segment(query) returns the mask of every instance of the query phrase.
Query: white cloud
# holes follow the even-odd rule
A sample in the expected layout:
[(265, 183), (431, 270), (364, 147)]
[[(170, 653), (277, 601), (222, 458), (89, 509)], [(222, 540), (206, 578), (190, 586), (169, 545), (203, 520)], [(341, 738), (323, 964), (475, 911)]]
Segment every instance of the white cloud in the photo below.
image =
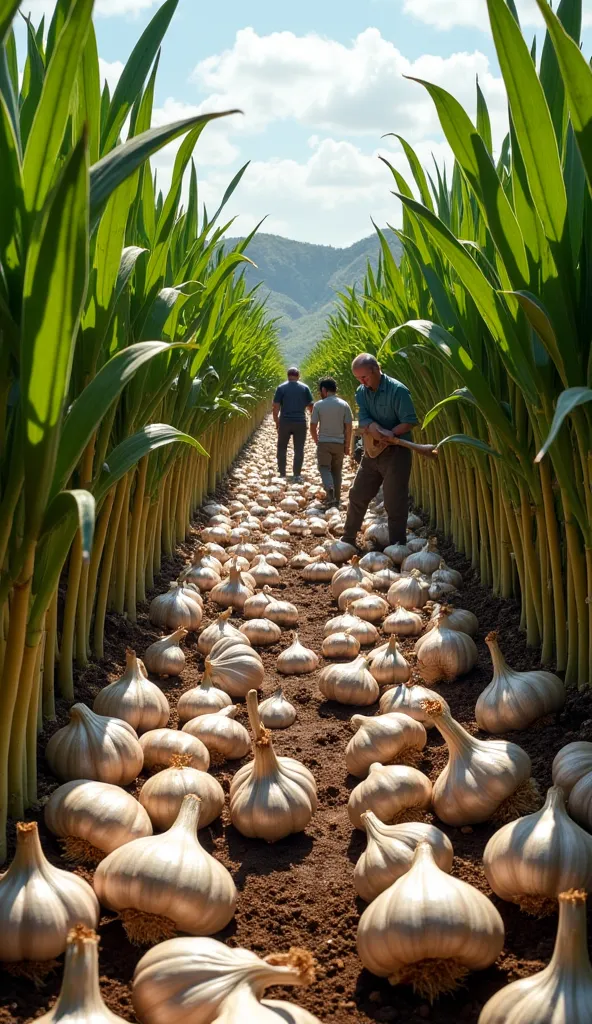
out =
[(124, 68), (124, 64), (120, 61), (109, 62), (99, 57), (99, 70), (101, 85), (101, 89), (106, 79), (111, 94), (111, 96)]
[[(470, 27), (489, 32), (489, 24), (486, 0), (404, 0), (403, 12), (421, 21), (438, 29), (447, 30), (457, 27)], [(521, 23), (523, 27), (542, 27), (544, 22), (535, 0), (516, 0), (516, 5)], [(583, 19), (586, 26), (592, 25), (592, 0), (583, 0)]]
[[(129, 15), (137, 15), (142, 11), (157, 5), (161, 0), (96, 0), (94, 10), (96, 15), (107, 17)], [(20, 10), (26, 15), (30, 14), (34, 23), (38, 22), (42, 16), (51, 17), (56, 5), (55, 0), (23, 0)]]

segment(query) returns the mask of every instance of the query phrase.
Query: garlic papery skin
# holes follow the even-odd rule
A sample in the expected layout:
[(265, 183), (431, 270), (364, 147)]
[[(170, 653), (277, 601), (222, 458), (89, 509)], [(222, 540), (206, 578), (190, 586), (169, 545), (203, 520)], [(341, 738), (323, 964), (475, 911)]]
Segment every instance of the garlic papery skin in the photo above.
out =
[(362, 779), (366, 776), (371, 764), (378, 762), (384, 765), (395, 762), (409, 751), (419, 752), (424, 749), (427, 739), (426, 731), (422, 724), (403, 714), (393, 713), (371, 717), (354, 715), (351, 720), (351, 724), (357, 731), (347, 745), (345, 753), (346, 766), (350, 774)]
[(201, 539), (205, 544), (212, 543), (218, 544), (224, 546), (230, 543), (230, 530), (226, 524), (220, 524), (219, 525), (205, 528), (201, 531)]
[(125, 1019), (111, 1012), (102, 999), (99, 983), (98, 958), (98, 935), (91, 929), (82, 924), (78, 924), (68, 933), (62, 984), (57, 1001), (49, 1012), (36, 1019), (44, 1024), (119, 1024)]
[(384, 715), (393, 712), (403, 713), (423, 724), (426, 729), (434, 728), (434, 723), (425, 710), (424, 701), (436, 700), (440, 702), (447, 711), (449, 706), (438, 693), (422, 685), (420, 678), (412, 675), (410, 681), (402, 683), (384, 691), (380, 698), (379, 705), (380, 714)]
[(155, 674), (165, 676), (177, 676), (181, 674), (185, 666), (185, 657), (184, 653), (179, 645), (179, 641), (187, 635), (187, 630), (181, 627), (171, 634), (150, 645), (144, 654), (143, 659), (147, 669)]
[(133, 841), (116, 850), (103, 860), (95, 872), (93, 883), (98, 898), (105, 907), (119, 912), (130, 939), (141, 944), (157, 941), (177, 930), (196, 935), (215, 933), (225, 927), (234, 915), (237, 898), (235, 885), (227, 869), (201, 847), (197, 834), (201, 803), (196, 795), (188, 794), (184, 798), (177, 818), (173, 826), (163, 834)]
[(333, 577), (337, 569), (337, 564), (321, 559), (310, 563), (301, 570), (301, 575), (304, 580), (311, 583), (329, 582)]
[(349, 705), (368, 706), (378, 701), (379, 691), (378, 684), (368, 669), (368, 662), (364, 657), (358, 656), (354, 661), (344, 664), (335, 664), (327, 666), (320, 672), (318, 684), (320, 692), (329, 700), (334, 700), (339, 703)]
[(251, 1024), (320, 1024), (319, 1020), (302, 1008), (284, 1001), (258, 1001), (250, 985), (246, 984), (234, 990), (221, 1004), (220, 1011), (213, 1024), (236, 1024), (247, 1020)]
[(249, 689), (261, 687), (264, 677), (264, 668), (262, 660), (256, 651), (245, 643), (233, 645), (222, 651), (216, 656), (215, 648), (206, 660), (206, 668), (211, 682), (234, 698), (244, 698)]
[[(433, 806), (438, 817), (448, 825), (463, 826), (487, 821), (531, 778), (531, 762), (529, 756), (520, 746), (503, 740), (478, 740), (466, 731), (443, 706), (442, 701), (423, 701), (424, 708), (448, 746), (449, 761), (433, 786)], [(514, 817), (521, 813), (517, 802)]]
[(281, 729), (286, 728), (293, 724), (296, 718), (296, 710), (292, 704), (284, 696), (281, 686), (268, 698), (262, 701), (259, 706), (259, 713), (262, 725), (269, 729)]
[(353, 557), (358, 555), (355, 547), (345, 542), (337, 540), (332, 542), (327, 542), (325, 549), (328, 556), (333, 563), (341, 564), (346, 562)]
[(360, 649), (360, 643), (358, 639), (347, 631), (330, 634), (324, 638), (321, 650), (323, 657), (328, 658), (337, 658), (350, 659), (358, 656)]
[(222, 582), (222, 564), (211, 556), (205, 556), (197, 563), (195, 563), (185, 575), (185, 579), (195, 584), (201, 592), (206, 593)]
[(296, 569), (301, 569), (310, 563), (314, 561), (314, 556), (313, 556), (302, 550), (296, 553), (290, 560), (290, 567)]
[(204, 828), (221, 814), (224, 806), (224, 792), (219, 782), (207, 773), (180, 764), (168, 768), (155, 774), (145, 782), (139, 794), (139, 802), (148, 814), (154, 828), (162, 831), (171, 828), (179, 813), (184, 798), (189, 792), (200, 798), (201, 802), (199, 820), (199, 827)]
[[(138, 1019), (147, 1024), (210, 1024), (214, 1019), (222, 1003), (240, 986), (248, 984), (257, 998), (261, 997), (266, 988), (275, 985), (307, 986), (314, 980), (313, 959), (306, 951), (295, 949), (286, 954), (272, 954), (264, 960), (244, 948), (232, 948), (217, 940), (182, 937), (166, 941), (146, 952), (137, 965), (133, 977), (132, 1000)], [(243, 1017), (244, 1024), (250, 1024), (251, 1017)], [(286, 1024), (286, 1018), (279, 1018), (277, 1024)]]
[(257, 619), (265, 616), (265, 612), (268, 605), (275, 601), (269, 586), (264, 586), (261, 591), (248, 598), (243, 608), (243, 615), (245, 619)]
[(435, 628), (439, 620), (442, 626), (446, 628), (463, 632), (470, 636), (474, 636), (478, 629), (478, 620), (474, 613), (466, 609), (453, 607), (449, 605), (441, 604), (435, 604), (430, 616), (430, 619), (426, 627), (426, 633)]
[(298, 761), (292, 758), (276, 756), (269, 732), (262, 726), (258, 711), (256, 690), (251, 690), (247, 696), (247, 705), (253, 738), (253, 761), (239, 769), (233, 778), (230, 789), (230, 815), (232, 823), (243, 835), (273, 842), (305, 829), (317, 808), (316, 784), (311, 772)]
[(75, 924), (81, 923), (95, 929), (99, 919), (99, 907), (96, 897), (88, 883), (74, 873), (56, 868), (45, 857), (39, 839), (37, 824), (33, 822), (16, 824), (16, 851), (10, 867), (0, 877), (0, 961), (11, 963), (22, 961), (48, 961), (65, 951), (68, 933)]
[(417, 570), (412, 570), (408, 576), (404, 576), (392, 584), (387, 594), (388, 603), (395, 608), (399, 605), (409, 610), (424, 607), (428, 600), (429, 584)]
[(181, 731), (170, 729), (159, 729), (143, 734), (139, 739), (144, 755), (144, 769), (162, 769), (170, 766), (173, 760), (181, 756), (189, 767), (202, 771), (207, 771), (210, 765), (209, 751), (199, 739)]
[(587, 949), (586, 892), (570, 890), (559, 895), (559, 920), (553, 956), (548, 966), (538, 973), (511, 983), (500, 990), (484, 1005), (477, 1024), (589, 1024), (592, 1020), (592, 967)]
[(493, 891), (504, 900), (516, 903), (523, 909), (538, 913), (546, 909), (553, 910), (557, 895), (566, 889), (592, 886), (592, 838), (570, 818), (566, 811), (563, 793), (558, 787), (550, 787), (545, 804), (541, 810), (509, 823), (497, 831), (486, 845), (483, 857), (484, 870)]
[(245, 643), (249, 643), (239, 631), (239, 629), (230, 623), (229, 620), (232, 614), (232, 609), (227, 609), (218, 616), (216, 620), (202, 631), (199, 636), (197, 645), (200, 652), (204, 655), (208, 655), (214, 646), (221, 638), (233, 636)]
[(393, 563), (389, 556), (382, 552), (372, 551), (364, 555), (358, 562), (359, 568), (373, 575), (378, 572), (385, 569), (392, 569)]
[(139, 733), (165, 726), (169, 720), (170, 712), (168, 701), (160, 689), (146, 678), (142, 672), (134, 651), (128, 648), (126, 652), (126, 669), (121, 678), (105, 686), (99, 693), (93, 703), (93, 711), (99, 715), (115, 717), (127, 722), (135, 731)]
[(375, 626), (346, 611), (344, 614), (335, 617), (327, 621), (324, 628), (324, 633), (325, 637), (329, 636), (333, 633), (346, 631), (357, 639), (361, 646), (370, 646), (378, 640), (379, 634)]
[(458, 590), (462, 587), (463, 581), (461, 573), (447, 566), (445, 562), (441, 561), (438, 568), (432, 574), (432, 584), (443, 584), (451, 586), (453, 589)]
[(281, 627), (294, 627), (298, 625), (298, 610), (296, 606), (289, 601), (273, 599), (265, 608), (263, 615)]
[(216, 585), (209, 593), (211, 601), (225, 608), (231, 608), (242, 609), (247, 598), (251, 596), (255, 588), (251, 588), (244, 580), (244, 576), (235, 565), (231, 563), (228, 580)]
[(347, 611), (349, 607), (354, 601), (367, 597), (369, 593), (369, 588), (365, 588), (359, 585), (351, 586), (342, 591), (337, 600), (339, 610), (343, 612)]
[(233, 634), (229, 636), (225, 636), (216, 641), (208, 656), (210, 661), (216, 660), (220, 655), (224, 654), (232, 648), (239, 646), (245, 648), (251, 649), (253, 656), (260, 659), (260, 655), (252, 649), (251, 641), (243, 634), (239, 630), (237, 634)]
[(231, 697), (224, 691), (213, 685), (210, 666), (207, 662), (204, 675), (199, 686), (189, 689), (182, 693), (178, 701), (177, 707), (178, 721), (183, 724), (202, 715), (216, 713), (225, 707), (231, 706), (232, 702)]
[(289, 675), (309, 674), (317, 668), (320, 660), (318, 656), (314, 651), (303, 646), (299, 640), (298, 633), (295, 631), (291, 645), (278, 656), (276, 663), (277, 670), (282, 674)]
[(568, 810), (571, 817), (589, 831), (592, 831), (592, 772), (589, 772), (579, 780), (573, 788), (570, 794), (568, 804)]
[(493, 665), (493, 678), (477, 699), (475, 711), (475, 719), (480, 729), (495, 734), (527, 728), (540, 718), (561, 708), (565, 701), (565, 688), (563, 682), (555, 675), (544, 670), (516, 671), (508, 666), (499, 647), (496, 632), (490, 632), (486, 638)]
[(267, 646), (275, 644), (281, 639), (281, 627), (267, 618), (254, 618), (248, 620), (240, 626), (240, 632), (245, 635), (254, 646)]
[(364, 830), (361, 814), (370, 809), (385, 824), (398, 823), (404, 815), (404, 820), (420, 820), (422, 811), (429, 809), (432, 797), (432, 786), (430, 780), (421, 772), (414, 767), (403, 765), (384, 766), (378, 762), (370, 765), (368, 776), (352, 790), (348, 803), (348, 813), (350, 820), (355, 827)]
[(125, 786), (132, 782), (143, 768), (143, 753), (134, 729), (126, 722), (117, 718), (100, 716), (83, 704), (74, 704), (70, 710), (70, 720), (68, 724), (55, 732), (48, 742), (45, 752), (46, 759), (53, 774), (61, 781), (85, 779)]
[(358, 860), (354, 870), (354, 885), (359, 896), (369, 903), (400, 877), (407, 872), (411, 865), (417, 845), (422, 841), (428, 842), (432, 849), (437, 866), (446, 873), (450, 873), (453, 861), (453, 847), (448, 837), (435, 826), (419, 822), (408, 822), (396, 825), (386, 825), (370, 810), (360, 815), (367, 834), (367, 847)]
[(191, 720), (184, 725), (182, 731), (200, 739), (210, 753), (216, 753), (228, 760), (235, 760), (246, 756), (250, 748), (249, 734), (243, 725), (233, 720), (238, 710), (236, 706), (232, 705), (214, 714), (207, 714)]
[(268, 563), (264, 554), (259, 554), (254, 560), (251, 565), (249, 572), (253, 577), (258, 587), (265, 585), (271, 585), (279, 583), (280, 579), (280, 575), (277, 569)]
[(391, 984), (411, 984), (418, 994), (431, 1000), (443, 992), (453, 991), (470, 970), (479, 970), (490, 966), (501, 952), (504, 941), (504, 926), (498, 911), (489, 899), (472, 886), (448, 874), (437, 866), (430, 843), (422, 841), (417, 845), (410, 869), (376, 898), (363, 913), (358, 925), (357, 940), (358, 953), (364, 966), (374, 974), (388, 978)]
[(68, 860), (95, 864), (114, 849), (136, 838), (152, 835), (152, 825), (146, 812), (137, 800), (120, 787), (105, 783), (87, 780), (75, 780), (64, 784), (52, 793), (44, 809), (44, 820), (50, 831), (64, 841), (65, 855)]
[(337, 599), (344, 590), (354, 586), (360, 586), (370, 592), (373, 588), (370, 572), (366, 571), (360, 567), (360, 560), (358, 556), (354, 555), (351, 560), (351, 564), (335, 570), (331, 579), (330, 591), (332, 596)]
[(419, 552), (412, 553), (405, 558), (402, 564), (402, 569), (405, 571), (417, 570), (423, 574), (429, 576), (438, 569), (442, 561), (440, 553), (437, 550), (437, 538), (431, 537)]
[(431, 582), (428, 593), (430, 601), (439, 602), (445, 600), (449, 600), (456, 592), (456, 588), (450, 584), (448, 584), (441, 582), (437, 583)]
[(478, 652), (475, 644), (470, 636), (459, 631), (447, 629), (443, 625), (440, 617), (435, 628), (419, 638), (415, 645), (415, 652), (417, 656), (417, 667), (426, 683), (434, 683), (440, 681), (453, 681), (459, 676), (466, 674), (478, 661)]
[(419, 636), (423, 628), (423, 621), (419, 614), (399, 606), (397, 609), (385, 618), (382, 627), (385, 633), (403, 636)]
[[(287, 556), (279, 550), (271, 550), (266, 553), (265, 557), (268, 566), (277, 569), (284, 568), (288, 562)], [(251, 571), (249, 575), (252, 575)]]
[(374, 591), (383, 593), (387, 593), (391, 586), (395, 582), (400, 578), (400, 574), (392, 569), (382, 569), (371, 576)]
[(554, 785), (561, 787), (567, 798), (577, 782), (585, 775), (592, 771), (592, 743), (585, 741), (574, 741), (561, 748), (554, 758), (552, 768), (552, 777)]
[[(200, 603), (190, 595), (190, 591), (185, 591), (179, 583), (173, 581), (170, 585), (168, 592), (153, 599), (150, 606), (149, 615), (150, 621), (155, 625), (165, 629), (177, 630), (180, 626), (190, 630), (198, 628), (201, 622), (203, 615)], [(196, 593), (195, 598), (199, 597)]]
[(396, 543), (398, 544), (389, 545), (385, 548), (383, 554), (388, 556), (394, 566), (401, 566), (404, 560), (411, 552), (410, 548), (406, 545)]
[(398, 649), (396, 636), (392, 634), (384, 650), (375, 652), (369, 661), (369, 671), (380, 685), (391, 685), (407, 681), (410, 676), (410, 666)]
[(369, 594), (362, 598), (358, 598), (351, 602), (350, 606), (352, 613), (365, 621), (375, 623), (381, 622), (385, 617), (389, 610), (389, 605), (383, 598), (375, 594)]

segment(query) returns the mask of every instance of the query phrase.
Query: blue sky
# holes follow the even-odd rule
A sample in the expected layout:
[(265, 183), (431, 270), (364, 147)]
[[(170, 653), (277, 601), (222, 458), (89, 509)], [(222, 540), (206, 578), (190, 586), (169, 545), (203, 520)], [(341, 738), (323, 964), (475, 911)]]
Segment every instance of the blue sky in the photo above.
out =
[[(157, 84), (155, 118), (160, 124), (194, 111), (240, 107), (245, 114), (207, 127), (195, 152), (203, 199), (213, 206), (238, 168), (248, 160), (252, 161), (229, 212), (237, 215), (236, 230), (244, 233), (266, 215), (266, 230), (305, 241), (343, 246), (371, 233), (372, 222), (398, 224), (400, 211), (390, 192), (392, 177), (377, 155), (381, 152), (406, 175), (406, 162), (396, 139), (380, 137), (394, 131), (411, 141), (423, 162), (450, 160), (427, 93), (402, 76), (410, 74), (445, 86), (473, 113), (476, 74), (489, 103), (496, 139), (500, 142), (505, 130), (505, 97), (488, 25), (485, 0), (253, 0), (203, 4), (195, 0), (181, 0), (164, 43)], [(103, 72), (113, 84), (138, 37), (158, 6), (159, 0), (96, 0), (96, 27)], [(538, 31), (535, 0), (516, 0), (528, 40)], [(160, 181), (166, 187), (175, 155), (172, 147), (155, 160)], [(53, 7), (51, 0), (29, 0), (21, 5), (36, 18)], [(592, 24), (592, 0), (584, 0), (585, 21)], [(585, 28), (584, 49), (590, 53), (590, 28)]]

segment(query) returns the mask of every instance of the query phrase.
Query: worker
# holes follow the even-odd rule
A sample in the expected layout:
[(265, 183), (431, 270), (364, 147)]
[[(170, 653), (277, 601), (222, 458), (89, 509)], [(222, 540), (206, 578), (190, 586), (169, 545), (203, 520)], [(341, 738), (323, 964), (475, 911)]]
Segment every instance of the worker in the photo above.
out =
[(337, 383), (332, 377), (324, 377), (318, 384), (321, 400), (316, 402), (311, 413), (310, 430), (314, 442), (317, 446), (317, 464), (326, 495), (326, 507), (339, 507), (341, 491), (343, 459), (350, 450), (353, 418), (351, 409), (348, 403), (337, 396)]
[(313, 407), (313, 398), (309, 387), (300, 381), (299, 369), (293, 366), (288, 369), (286, 381), (277, 388), (274, 396), (272, 410), (278, 436), (277, 449), (278, 474), (282, 477), (286, 478), (287, 449), (291, 437), (293, 440), (293, 477), (296, 482), (302, 482), (301, 472), (303, 463), (307, 429), (306, 410), (311, 412)]

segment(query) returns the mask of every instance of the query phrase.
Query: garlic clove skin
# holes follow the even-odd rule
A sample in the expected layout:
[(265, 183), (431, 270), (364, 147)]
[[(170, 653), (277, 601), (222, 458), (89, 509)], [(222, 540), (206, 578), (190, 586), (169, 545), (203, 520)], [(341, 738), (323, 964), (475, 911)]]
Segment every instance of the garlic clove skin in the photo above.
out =
[(383, 598), (375, 594), (369, 594), (362, 598), (358, 598), (351, 603), (351, 612), (366, 622), (379, 623), (385, 618), (389, 610), (389, 605)]
[(393, 565), (393, 561), (386, 553), (374, 551), (366, 553), (359, 561), (359, 568), (369, 573), (374, 574), (384, 569), (392, 569)]
[(493, 679), (480, 695), (476, 703), (475, 716), (479, 728), (490, 733), (497, 734), (508, 731), (526, 729), (540, 718), (561, 708), (565, 702), (565, 688), (563, 682), (554, 674), (543, 670), (517, 671), (508, 666), (499, 647), (496, 632), (490, 632), (485, 639), (491, 655), (493, 666)]
[(68, 934), (62, 986), (57, 1001), (48, 1013), (37, 1019), (42, 1024), (117, 1024), (125, 1019), (110, 1011), (102, 999), (99, 983), (98, 956), (98, 936), (93, 930), (79, 923)]
[(412, 864), (415, 851), (419, 842), (424, 841), (428, 842), (432, 848), (435, 861), (439, 868), (447, 873), (452, 870), (453, 856), (453, 847), (448, 837), (435, 826), (419, 822), (408, 822), (397, 825), (386, 825), (370, 810), (360, 815), (367, 834), (367, 847), (358, 860), (354, 870), (354, 885), (359, 896), (369, 903), (407, 871)]
[(484, 870), (491, 888), (502, 899), (520, 904), (523, 897), (547, 897), (552, 899), (569, 888), (592, 888), (592, 838), (567, 815), (563, 793), (558, 787), (550, 787), (545, 804), (541, 810), (508, 823), (496, 832), (486, 845), (483, 857)]
[(334, 700), (342, 704), (360, 706), (368, 706), (376, 702), (379, 696), (379, 689), (378, 684), (368, 669), (368, 663), (364, 657), (360, 656), (353, 661), (345, 664), (335, 664), (327, 666), (320, 673), (318, 683), (321, 694), (329, 700)]
[(380, 714), (384, 715), (393, 712), (405, 714), (419, 722), (427, 729), (434, 728), (434, 722), (426, 712), (423, 701), (435, 700), (440, 702), (446, 710), (450, 710), (447, 702), (436, 692), (423, 686), (418, 675), (412, 675), (410, 681), (396, 685), (383, 692), (380, 698), (379, 705)]
[(160, 628), (175, 630), (181, 627), (190, 630), (198, 628), (203, 617), (203, 613), (198, 594), (194, 595), (177, 582), (172, 582), (168, 592), (153, 599), (149, 611), (149, 618), (152, 623)]
[(246, 619), (257, 619), (265, 616), (265, 608), (275, 600), (272, 594), (270, 586), (264, 586), (260, 591), (249, 597), (245, 603), (243, 610), (243, 617)]
[(224, 792), (219, 782), (205, 772), (184, 766), (178, 767), (173, 766), (154, 775), (143, 784), (139, 794), (139, 802), (146, 811), (154, 828), (163, 831), (171, 828), (177, 818), (184, 798), (189, 792), (200, 798), (199, 828), (204, 828), (217, 818), (222, 812), (224, 805)]
[(553, 784), (562, 788), (566, 797), (568, 797), (576, 783), (585, 775), (592, 771), (592, 743), (585, 741), (574, 741), (561, 748), (553, 760), (552, 773)]
[(321, 652), (324, 658), (347, 658), (349, 659), (357, 657), (360, 651), (360, 643), (358, 639), (350, 634), (346, 631), (331, 634), (324, 639), (321, 649)]
[(392, 584), (387, 593), (387, 602), (394, 607), (401, 606), (406, 609), (410, 610), (423, 608), (428, 600), (429, 584), (417, 570), (412, 570), (408, 576), (404, 576)]
[(143, 753), (134, 729), (126, 722), (117, 718), (100, 716), (81, 703), (72, 706), (70, 710), (70, 722), (51, 736), (45, 751), (46, 759), (53, 774), (61, 781), (70, 781), (78, 779), (86, 779), (125, 786), (135, 779), (143, 767)]
[(423, 622), (421, 616), (414, 612), (399, 606), (389, 615), (384, 619), (383, 626), (384, 633), (402, 636), (419, 636), (423, 629)]
[(416, 570), (430, 577), (433, 572), (437, 571), (442, 562), (441, 556), (437, 549), (437, 539), (432, 537), (427, 542), (419, 552), (412, 553), (405, 558), (402, 564), (402, 570), (407, 571)]
[(225, 999), (220, 1008), (220, 1012), (212, 1024), (237, 1024), (246, 1020), (251, 1024), (320, 1024), (317, 1018), (298, 1006), (285, 1002), (275, 1002), (271, 1001), (259, 1002), (255, 996), (250, 985), (246, 984), (237, 988)]
[(314, 651), (303, 646), (300, 642), (298, 637), (298, 633), (295, 633), (291, 645), (278, 656), (276, 663), (277, 670), (281, 673), (287, 675), (297, 675), (308, 674), (314, 671), (318, 666), (320, 660), (318, 656)]
[(207, 663), (206, 668), (200, 685), (185, 691), (181, 694), (177, 706), (178, 719), (181, 724), (205, 714), (215, 714), (223, 708), (232, 705), (231, 697), (224, 691), (213, 685), (211, 678), (211, 670)]
[(403, 561), (411, 552), (409, 546), (398, 543), (397, 544), (389, 545), (385, 548), (383, 554), (388, 556), (394, 566), (401, 566)]
[(170, 715), (170, 708), (167, 699), (160, 689), (143, 675), (134, 650), (126, 649), (126, 669), (121, 678), (104, 686), (93, 702), (93, 711), (99, 715), (115, 717), (126, 721), (138, 733), (166, 726)]
[(179, 641), (187, 635), (187, 629), (180, 627), (171, 634), (155, 642), (149, 646), (144, 654), (144, 662), (149, 671), (161, 676), (179, 676), (185, 667), (185, 657), (184, 653), (179, 645)]
[(443, 615), (441, 614), (434, 629), (428, 632), (416, 641), (415, 650), (417, 657), (417, 667), (426, 682), (453, 681), (459, 676), (466, 674), (478, 661), (478, 651), (471, 637), (457, 630), (451, 630), (443, 627)]
[(259, 710), (261, 721), (264, 727), (271, 729), (281, 729), (286, 728), (293, 724), (296, 719), (296, 710), (292, 704), (285, 698), (281, 687), (276, 690), (272, 696), (262, 701), (259, 706)]
[(246, 573), (242, 572), (231, 562), (228, 579), (214, 587), (209, 593), (210, 600), (224, 608), (242, 609), (247, 599), (251, 596), (255, 589), (255, 582), (251, 577), (251, 581)]
[(586, 907), (586, 893), (572, 890), (559, 895), (559, 917), (557, 933), (552, 959), (546, 968), (540, 972), (507, 985), (495, 994), (484, 1006), (479, 1017), (478, 1024), (589, 1024), (592, 1020), (592, 968), (587, 948)]
[(351, 724), (357, 731), (347, 745), (345, 753), (345, 761), (349, 773), (363, 779), (373, 763), (389, 764), (397, 760), (402, 753), (410, 749), (418, 751), (423, 749), (427, 741), (426, 729), (420, 723), (405, 715), (394, 712), (389, 714), (372, 717), (354, 715), (351, 720)]
[(592, 831), (592, 772), (589, 772), (578, 781), (571, 791), (568, 804), (568, 811), (572, 818), (588, 831)]
[(350, 586), (341, 592), (337, 601), (338, 607), (340, 611), (345, 612), (354, 601), (368, 597), (370, 588), (369, 584), (365, 587), (361, 585)]
[(416, 768), (402, 765), (384, 766), (378, 762), (370, 765), (368, 776), (352, 790), (348, 803), (348, 815), (353, 825), (363, 831), (364, 826), (361, 814), (370, 810), (385, 824), (395, 823), (398, 816), (411, 810), (420, 811), (429, 809), (432, 797), (432, 786), (430, 780)]
[(199, 739), (181, 731), (169, 729), (160, 729), (144, 733), (139, 739), (144, 755), (144, 769), (150, 769), (158, 766), (162, 768), (170, 766), (173, 759), (182, 756), (187, 762), (189, 766), (201, 771), (207, 771), (210, 765), (209, 751)]
[(69, 930), (79, 923), (96, 929), (99, 918), (99, 907), (96, 897), (88, 883), (74, 873), (56, 868), (46, 858), (40, 844), (37, 825), (33, 821), (16, 825), (17, 841), (15, 856), (8, 870), (0, 876), (0, 961), (11, 963), (22, 961), (42, 962), (55, 958), (65, 951)]
[(232, 609), (228, 609), (219, 615), (215, 622), (204, 628), (199, 636), (197, 645), (200, 652), (204, 655), (209, 655), (216, 642), (225, 637), (234, 636), (239, 639), (244, 643), (248, 643), (247, 639), (239, 632), (239, 630), (228, 621), (232, 613)]
[(384, 651), (374, 652), (370, 664), (370, 672), (380, 685), (390, 685), (405, 682), (410, 678), (411, 671), (408, 663), (398, 649), (396, 636), (392, 635), (389, 640)]
[(298, 625), (299, 612), (296, 606), (288, 601), (273, 599), (265, 608), (264, 613), (264, 617), (269, 619), (278, 625), (284, 627), (294, 627)]
[(207, 714), (191, 720), (184, 725), (182, 731), (200, 739), (210, 753), (215, 753), (229, 760), (241, 759), (249, 752), (250, 746), (249, 734), (243, 725), (233, 720), (238, 709), (234, 704), (219, 711), (215, 714)]
[(71, 838), (83, 840), (105, 855), (131, 840), (152, 834), (152, 825), (146, 812), (137, 800), (119, 786), (88, 780), (75, 780), (64, 784), (52, 793), (44, 809), (44, 821), (53, 834), (63, 839)]
[(244, 698), (251, 688), (259, 689), (263, 685), (264, 675), (264, 665), (259, 655), (250, 645), (242, 644), (234, 644), (217, 654), (214, 648), (206, 660), (206, 669), (212, 683), (234, 698)]
[(301, 576), (305, 581), (313, 583), (329, 582), (337, 570), (337, 564), (323, 560), (319, 560), (310, 563), (301, 570)]
[(453, 607), (448, 605), (435, 604), (426, 628), (427, 633), (436, 627), (439, 617), (442, 616), (441, 623), (445, 628), (463, 632), (470, 636), (474, 636), (478, 629), (478, 620), (474, 613), (466, 609)]
[(357, 555), (357, 549), (353, 546), (345, 542), (339, 541), (327, 542), (326, 549), (327, 554), (333, 563), (341, 564), (346, 562), (353, 557)]
[(246, 621), (240, 628), (240, 632), (247, 637), (254, 646), (267, 646), (275, 644), (281, 639), (281, 628), (275, 623), (270, 620), (263, 618), (253, 618)]

